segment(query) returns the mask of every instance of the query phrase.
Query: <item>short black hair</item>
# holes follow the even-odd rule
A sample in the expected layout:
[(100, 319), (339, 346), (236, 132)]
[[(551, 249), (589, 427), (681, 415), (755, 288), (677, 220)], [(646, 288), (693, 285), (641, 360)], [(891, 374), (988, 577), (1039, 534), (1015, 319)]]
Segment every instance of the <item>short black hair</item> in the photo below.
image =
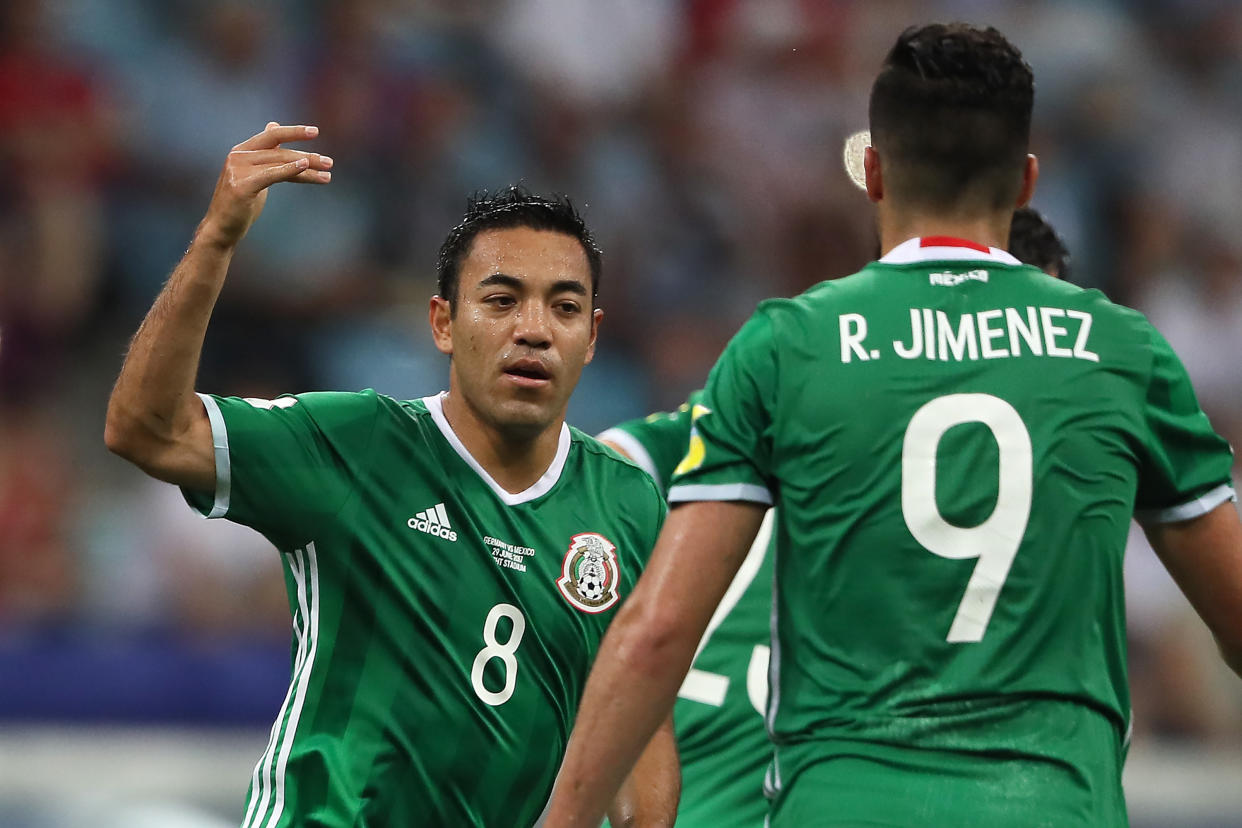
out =
[(592, 299), (597, 298), (602, 268), (602, 254), (580, 214), (568, 197), (558, 194), (544, 196), (533, 194), (522, 185), (516, 184), (495, 192), (479, 191), (469, 197), (462, 221), (450, 231), (440, 248), (438, 256), (438, 293), (455, 310), (457, 297), (460, 266), (478, 234), (490, 230), (520, 227), (558, 232), (577, 239), (585, 252), (590, 268)]
[(1069, 280), (1070, 270), (1070, 255), (1067, 247), (1050, 223), (1036, 209), (1026, 206), (1015, 211), (1011, 227), (1009, 242), (1009, 252), (1024, 263), (1033, 265), (1060, 279)]
[(962, 23), (915, 26), (901, 33), (881, 68), (871, 91), (869, 114), (872, 142), (883, 164), (885, 190), (903, 205), (944, 211), (1011, 208), (1021, 188), (1022, 171), (1028, 149), (1034, 94), (1033, 73), (1018, 49), (994, 28), (981, 29)]

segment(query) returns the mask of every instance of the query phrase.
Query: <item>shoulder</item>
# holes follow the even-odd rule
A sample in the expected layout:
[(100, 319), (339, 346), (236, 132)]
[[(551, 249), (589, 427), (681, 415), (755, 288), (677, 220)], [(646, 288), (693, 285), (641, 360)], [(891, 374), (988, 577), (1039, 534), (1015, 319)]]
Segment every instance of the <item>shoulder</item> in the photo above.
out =
[(380, 395), (370, 388), (362, 391), (313, 391), (278, 397), (272, 400), (266, 400), (244, 397), (244, 401), (258, 408), (296, 408), (315, 415), (327, 415), (369, 413), (374, 413), (379, 406)]
[(638, 464), (616, 451), (599, 440), (570, 425), (571, 445), (581, 453), (583, 465), (591, 476), (609, 480), (612, 485), (620, 484), (628, 495), (641, 498), (650, 496), (662, 502), (663, 500), (657, 485), (648, 472), (642, 469)]
[(767, 299), (759, 303), (751, 320), (760, 326), (784, 333), (788, 325), (795, 325), (808, 320), (817, 325), (825, 311), (857, 299), (873, 295), (877, 288), (877, 274), (870, 266), (850, 275), (820, 282), (795, 297)]
[(1047, 290), (1066, 305), (1091, 314), (1094, 320), (1107, 326), (1116, 334), (1131, 338), (1136, 346), (1148, 346), (1167, 345), (1145, 314), (1133, 308), (1112, 301), (1100, 290), (1093, 288), (1083, 288), (1061, 280), (1048, 278)]
[(571, 444), (583, 453), (585, 463), (608, 474), (625, 478), (635, 473), (644, 478), (649, 476), (637, 464), (598, 439), (589, 435), (573, 426), (569, 426)]

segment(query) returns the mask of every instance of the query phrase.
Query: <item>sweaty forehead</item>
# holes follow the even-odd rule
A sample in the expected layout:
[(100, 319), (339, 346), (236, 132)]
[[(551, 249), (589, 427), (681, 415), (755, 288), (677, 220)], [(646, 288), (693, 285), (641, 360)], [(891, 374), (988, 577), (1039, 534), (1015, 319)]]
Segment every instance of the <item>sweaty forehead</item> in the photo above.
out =
[(591, 278), (588, 260), (580, 242), (572, 236), (560, 232), (522, 227), (484, 230), (476, 236), (461, 265), (460, 282), (463, 288), (470, 289), (492, 274), (501, 274), (532, 282), (576, 280), (589, 287)]

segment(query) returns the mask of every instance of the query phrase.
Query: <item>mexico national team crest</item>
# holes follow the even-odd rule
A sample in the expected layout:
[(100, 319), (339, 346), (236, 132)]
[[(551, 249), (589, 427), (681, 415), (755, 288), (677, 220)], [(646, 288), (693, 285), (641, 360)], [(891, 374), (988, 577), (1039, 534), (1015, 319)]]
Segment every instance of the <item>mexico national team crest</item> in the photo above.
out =
[(557, 583), (560, 592), (571, 605), (584, 612), (597, 613), (612, 607), (618, 600), (619, 569), (614, 544), (602, 535), (595, 533), (582, 533), (573, 536), (563, 563), (562, 574)]

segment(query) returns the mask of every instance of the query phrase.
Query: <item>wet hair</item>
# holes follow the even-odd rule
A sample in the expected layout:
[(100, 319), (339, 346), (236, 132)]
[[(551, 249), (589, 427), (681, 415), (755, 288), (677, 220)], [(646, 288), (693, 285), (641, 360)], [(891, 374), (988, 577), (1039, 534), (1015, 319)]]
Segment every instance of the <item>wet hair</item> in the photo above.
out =
[(871, 140), (881, 159), (886, 193), (903, 206), (942, 211), (998, 210), (1012, 207), (1020, 191), (1029, 138), (1034, 95), (1033, 73), (1019, 51), (995, 28), (982, 29), (959, 23), (910, 27), (898, 37), (872, 87), (869, 109)]
[(1009, 252), (1024, 263), (1033, 265), (1060, 279), (1069, 280), (1070, 268), (1070, 255), (1067, 247), (1050, 223), (1034, 208), (1022, 207), (1015, 211), (1009, 237)]
[(580, 214), (568, 198), (558, 194), (544, 196), (533, 194), (521, 185), (513, 185), (495, 192), (480, 191), (470, 196), (461, 222), (449, 232), (439, 251), (437, 268), (439, 296), (448, 301), (451, 309), (455, 312), (461, 263), (468, 254), (476, 237), (484, 231), (521, 227), (558, 232), (577, 239), (584, 251), (590, 268), (592, 299), (598, 295), (602, 264), (602, 254)]

